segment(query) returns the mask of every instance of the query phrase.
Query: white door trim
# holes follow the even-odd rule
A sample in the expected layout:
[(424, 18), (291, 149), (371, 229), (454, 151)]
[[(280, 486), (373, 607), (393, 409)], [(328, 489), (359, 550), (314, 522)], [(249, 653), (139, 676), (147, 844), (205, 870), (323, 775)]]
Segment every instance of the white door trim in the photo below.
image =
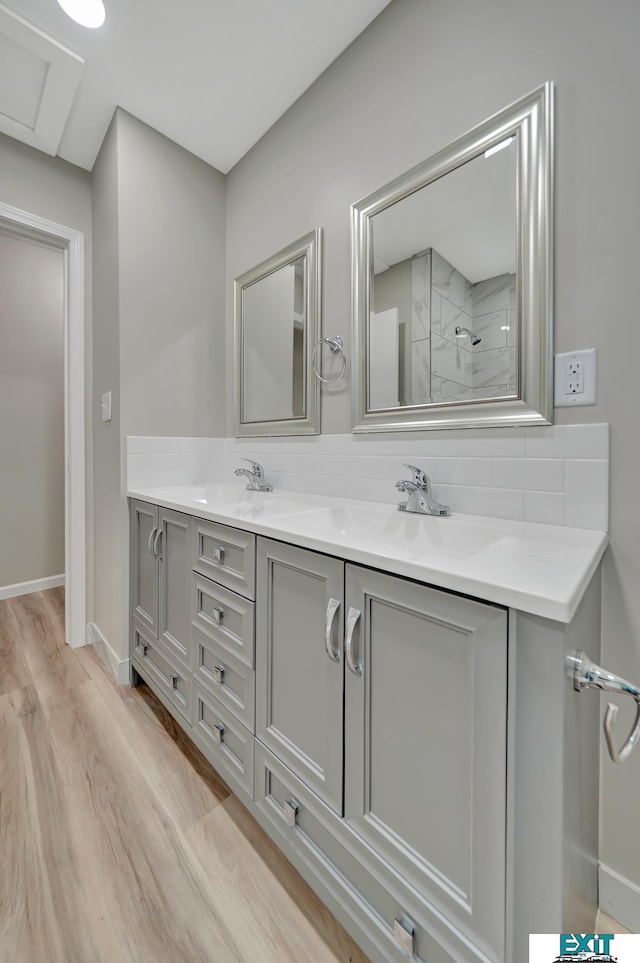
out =
[(65, 640), (73, 647), (84, 645), (86, 630), (86, 549), (85, 390), (84, 323), (84, 234), (72, 229), (0, 202), (0, 226), (20, 235), (33, 238), (62, 250), (64, 254), (64, 388), (65, 434)]

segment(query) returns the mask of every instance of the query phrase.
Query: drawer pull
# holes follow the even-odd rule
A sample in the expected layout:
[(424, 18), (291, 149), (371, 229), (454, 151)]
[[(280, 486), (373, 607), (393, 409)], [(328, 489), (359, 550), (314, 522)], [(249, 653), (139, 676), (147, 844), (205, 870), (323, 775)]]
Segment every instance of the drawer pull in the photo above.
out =
[(212, 618), (215, 623), (219, 625), (222, 624), (224, 616), (224, 609), (217, 607), (212, 608)]
[(394, 936), (396, 940), (403, 949), (412, 956), (416, 953), (415, 925), (409, 920), (405, 918), (401, 920), (397, 919), (394, 920)]
[(160, 540), (165, 531), (161, 528), (159, 528), (154, 539), (153, 546), (153, 554), (158, 560), (163, 560), (160, 554), (159, 549)]
[(298, 803), (293, 799), (284, 801), (283, 808), (284, 816), (289, 826), (295, 827), (299, 809)]
[(354, 661), (353, 652), (353, 635), (357, 624), (361, 616), (361, 612), (350, 606), (347, 617), (345, 651), (345, 656), (348, 667), (352, 673), (358, 676), (362, 676), (362, 666)]
[(340, 651), (336, 652), (333, 647), (332, 640), (332, 634), (333, 626), (336, 614), (340, 606), (340, 601), (333, 598), (330, 598), (327, 608), (325, 630), (325, 647), (327, 654), (332, 661), (336, 662), (340, 662)]
[(220, 666), (215, 666), (213, 671), (213, 675), (216, 682), (222, 685), (224, 684), (225, 671), (224, 667)]
[(212, 728), (212, 734), (213, 738), (218, 744), (222, 744), (224, 740), (224, 726), (219, 724), (215, 724)]
[(158, 531), (158, 527), (153, 527), (150, 533), (148, 543), (148, 550), (153, 556), (154, 552), (152, 547), (152, 543)]
[(216, 548), (213, 552), (213, 560), (223, 566), (225, 562), (225, 548)]
[(147, 655), (148, 644), (145, 642), (139, 642), (136, 647), (136, 651), (143, 656)]
[(170, 676), (169, 674), (169, 679), (171, 686), (175, 689), (177, 689), (177, 687), (179, 676), (176, 674), (171, 674)]

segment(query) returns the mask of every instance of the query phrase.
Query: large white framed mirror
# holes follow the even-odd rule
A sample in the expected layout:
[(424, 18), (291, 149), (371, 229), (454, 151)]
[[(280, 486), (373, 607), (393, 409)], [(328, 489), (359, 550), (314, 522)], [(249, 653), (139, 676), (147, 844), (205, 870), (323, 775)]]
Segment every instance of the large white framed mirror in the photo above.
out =
[(462, 136), (429, 159), (352, 206), (353, 424), (355, 432), (547, 424), (552, 420), (553, 287), (552, 268), (553, 196), (553, 83), (547, 83)]
[(235, 435), (242, 436), (317, 434), (320, 430), (319, 385), (312, 370), (312, 351), (320, 336), (321, 316), (321, 300), (322, 228), (317, 228), (234, 280), (235, 352), (234, 368), (235, 388)]

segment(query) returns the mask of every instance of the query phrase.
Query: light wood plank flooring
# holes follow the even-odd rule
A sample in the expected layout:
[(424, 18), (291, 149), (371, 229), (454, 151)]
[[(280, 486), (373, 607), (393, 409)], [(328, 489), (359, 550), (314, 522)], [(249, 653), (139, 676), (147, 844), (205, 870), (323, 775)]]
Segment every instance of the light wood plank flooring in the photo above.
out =
[(241, 960), (250, 963), (367, 963), (365, 957), (145, 686), (117, 689), (92, 649), (69, 650), (64, 641), (64, 597), (61, 588), (0, 602), (0, 963), (224, 963)]

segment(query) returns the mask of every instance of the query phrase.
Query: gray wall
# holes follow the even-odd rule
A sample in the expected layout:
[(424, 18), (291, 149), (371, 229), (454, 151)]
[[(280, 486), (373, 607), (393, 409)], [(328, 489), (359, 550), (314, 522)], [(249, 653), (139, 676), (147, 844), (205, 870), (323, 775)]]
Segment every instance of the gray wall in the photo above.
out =
[(117, 111), (118, 138), (121, 402), (124, 434), (206, 436), (223, 434), (225, 388), (224, 339), (225, 179), (221, 173), (122, 110)]
[(14, 207), (50, 220), (83, 233), (85, 240), (85, 388), (87, 409), (86, 432), (87, 469), (86, 484), (87, 524), (87, 601), (89, 618), (93, 610), (92, 483), (92, 463), (91, 448), (92, 438), (90, 413), (91, 395), (92, 321), (91, 254), (92, 223), (91, 218), (91, 179), (88, 173), (66, 162), (53, 158), (0, 134), (0, 201)]
[[(106, 640), (120, 639), (123, 614), (121, 562), (124, 538), (121, 521), (121, 438), (119, 306), (119, 269), (117, 127), (112, 121), (92, 171), (93, 223), (93, 281), (94, 299), (93, 370), (93, 442), (95, 583), (93, 620)], [(112, 422), (102, 423), (100, 405), (102, 393), (112, 390)]]
[(64, 368), (63, 345), (64, 297), (64, 265), (62, 252), (31, 241), (0, 232), (0, 449), (2, 453), (2, 469), (0, 473), (0, 530), (2, 534), (0, 557), (0, 587), (65, 573), (64, 490)]
[[(640, 129), (634, 122), (640, 73), (637, 0), (619, 0), (611, 7), (592, 0), (483, 0), (395, 0), (236, 166), (227, 180), (227, 291), (231, 291), (233, 278), (317, 225), (325, 226), (324, 333), (342, 333), (350, 354), (349, 205), (447, 144), (450, 140), (548, 79), (557, 82), (556, 245), (556, 351), (595, 346), (598, 350), (598, 403), (595, 407), (556, 411), (558, 423), (609, 421), (612, 431), (611, 542), (604, 568), (604, 657), (612, 667), (640, 680), (640, 513), (636, 504), (639, 474), (637, 360), (640, 348), (635, 299), (638, 252), (635, 208)], [(640, 838), (634, 825), (640, 795), (640, 757), (621, 767), (604, 762), (602, 859), (640, 886)], [(349, 384), (323, 394), (322, 416), (324, 432), (350, 431)], [(227, 360), (232, 361), (232, 304), (227, 300)]]
[[(95, 624), (118, 658), (128, 658), (127, 603), (128, 568), (124, 444), (126, 435), (210, 436), (224, 433), (224, 256), (225, 176), (121, 109), (117, 110), (92, 172), (95, 243), (95, 292), (94, 409), (96, 500), (95, 542), (96, 586)], [(99, 408), (101, 393), (113, 390), (113, 422), (101, 423)]]

